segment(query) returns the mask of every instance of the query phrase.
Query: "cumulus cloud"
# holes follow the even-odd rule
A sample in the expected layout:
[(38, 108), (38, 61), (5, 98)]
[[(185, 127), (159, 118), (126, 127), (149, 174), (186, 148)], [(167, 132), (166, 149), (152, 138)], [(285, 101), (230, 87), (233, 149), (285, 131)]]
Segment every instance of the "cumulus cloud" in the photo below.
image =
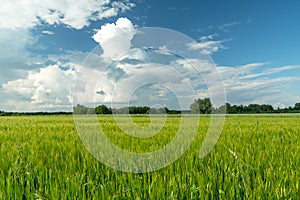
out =
[(125, 18), (119, 18), (115, 23), (111, 23), (111, 24), (108, 23), (104, 25), (93, 35), (93, 39), (97, 42), (99, 43), (103, 50), (103, 55), (104, 57), (115, 58), (129, 51), (131, 45), (131, 41), (135, 33), (135, 29), (132, 23), (129, 19)]
[(108, 0), (50, 0), (52, 1), (44, 0), (36, 1), (20, 0), (1, 0), (0, 15), (0, 28), (31, 28), (43, 22), (45, 22), (51, 25), (58, 24), (64, 24), (76, 29), (80, 29), (89, 25), (90, 21), (100, 20), (106, 18), (115, 16), (119, 13), (130, 9), (136, 5), (127, 1), (112, 2)]
[[(288, 72), (299, 70), (299, 66), (282, 66), (269, 69), (265, 69), (266, 63), (253, 63), (241, 66), (217, 66), (218, 71), (214, 71), (214, 66), (209, 59), (189, 58), (182, 59), (171, 53), (166, 46), (136, 49), (129, 51), (136, 30), (130, 20), (126, 18), (119, 18), (115, 23), (105, 24), (94, 34), (93, 39), (103, 48), (103, 54), (70, 51), (63, 55), (49, 57), (50, 60), (56, 64), (45, 66), (38, 70), (31, 70), (22, 78), (7, 82), (1, 86), (5, 92), (6, 106), (16, 111), (59, 110), (71, 110), (71, 103), (94, 104), (111, 102), (118, 103), (127, 102), (143, 105), (163, 104), (169, 106), (179, 98), (186, 110), (196, 97), (201, 98), (212, 95), (218, 98), (223, 91), (222, 84), (216, 84), (220, 71), (227, 94), (227, 98), (230, 103), (240, 104), (257, 103), (271, 103), (275, 105), (291, 105), (300, 97), (291, 93), (290, 86), (300, 82), (299, 77), (295, 76), (273, 76), (277, 73)], [(199, 43), (188, 43), (189, 50), (194, 52), (199, 57), (198, 51), (206, 55), (225, 48), (222, 44), (226, 40), (214, 40), (216, 34), (201, 37)], [(79, 65), (87, 56), (88, 60), (83, 67)], [(22, 48), (15, 43), (17, 52), (22, 52)], [(76, 79), (75, 93), (71, 90)], [(125, 4), (119, 4), (126, 10)], [(119, 55), (130, 51), (125, 55)], [(186, 49), (185, 42), (182, 43)], [(157, 66), (151, 63), (158, 63)], [(116, 36), (113, 40), (109, 40)]]
[[(75, 51), (68, 51), (66, 54), (54, 56), (54, 55), (48, 57), (49, 61), (56, 63), (55, 65), (42, 66), (43, 62), (38, 66), (39, 70), (27, 68), (22, 70), (18, 69), (22, 74), (21, 78), (15, 75), (4, 81), (1, 93), (5, 92), (7, 99), (4, 106), (16, 111), (35, 111), (33, 110), (65, 109), (69, 110), (70, 106), (70, 100), (72, 93), (72, 85), (76, 79), (78, 92), (77, 97), (80, 102), (93, 102), (94, 100), (96, 85), (102, 70), (111, 62), (111, 58), (105, 58), (106, 55), (110, 56), (109, 48), (103, 44), (104, 50), (104, 56), (95, 54)], [(19, 29), (10, 32), (14, 33), (20, 40), (12, 40), (11, 42), (5, 38), (6, 34), (0, 35), (3, 39), (3, 45), (7, 43), (7, 49), (14, 47), (14, 52), (0, 55), (12, 61), (17, 61), (11, 58), (16, 55), (20, 55), (17, 59), (21, 59), (19, 64), (24, 66), (24, 62), (28, 62), (29, 53), (26, 54), (25, 46), (31, 41), (25, 37), (18, 36)], [(134, 29), (132, 24), (127, 18), (120, 18), (112, 27), (104, 26), (101, 33), (103, 37), (108, 37), (107, 33), (112, 34), (108, 31), (116, 31), (113, 33), (117, 34), (120, 32)], [(130, 41), (133, 35), (125, 35), (127, 44), (119, 47), (117, 43), (112, 49), (121, 47), (121, 50), (126, 51), (130, 49)], [(142, 54), (137, 52), (132, 58), (126, 57), (126, 59), (139, 59)], [(88, 55), (88, 61), (83, 69), (80, 64)], [(113, 87), (106, 83), (104, 90), (109, 90)], [(111, 99), (108, 92), (103, 100)], [(7, 76), (7, 70), (3, 70), (2, 74)], [(4, 69), (8, 66), (0, 65)], [(81, 74), (88, 74), (88, 76), (81, 76)], [(23, 29), (27, 33), (27, 29)], [(123, 33), (122, 39), (125, 37)], [(123, 39), (121, 44), (124, 44)]]
[[(77, 81), (74, 93), (74, 104), (89, 104), (93, 102), (98, 102), (95, 104), (108, 103), (113, 103), (113, 107), (119, 107), (132, 102), (136, 105), (149, 105), (162, 104), (172, 106), (171, 108), (179, 109), (177, 99), (181, 102), (183, 109), (188, 109), (189, 106), (196, 97), (199, 89), (204, 88), (201, 84), (201, 78), (196, 70), (188, 63), (174, 62), (179, 58), (173, 54), (166, 54), (158, 49), (136, 49), (132, 50), (125, 56), (112, 62), (107, 68), (102, 66), (90, 68), (84, 67), (77, 76)], [(169, 59), (169, 63), (161, 64), (158, 59), (159, 55), (163, 62)], [(99, 58), (103, 57), (99, 54)], [(90, 62), (88, 58), (86, 62)], [(91, 62), (94, 62), (92, 57)], [(195, 65), (196, 61), (193, 64)]]
[(174, 104), (177, 100), (181, 102), (184, 108), (188, 108), (193, 99), (185, 100), (185, 97), (193, 95), (193, 90), (183, 76), (171, 68), (166, 66), (151, 64), (140, 64), (137, 66), (133, 64), (128, 64), (118, 63), (116, 68), (102, 75), (100, 80), (97, 85), (98, 91), (101, 91), (101, 94), (96, 96), (96, 101), (101, 102), (112, 102), (114, 106), (118, 107), (120, 105), (133, 102), (136, 104), (151, 106), (157, 104)]
[[(12, 81), (8, 81), (7, 83), (2, 85), (3, 90), (18, 98), (12, 98), (7, 104), (10, 106), (9, 103), (15, 103), (15, 110), (20, 111), (36, 111), (36, 110), (55, 107), (70, 110), (70, 105), (72, 98), (72, 90), (73, 82), (76, 77), (76, 74), (73, 68), (66, 68), (64, 69), (57, 65), (52, 65), (42, 68), (38, 71), (30, 71), (25, 78)], [(17, 99), (17, 101), (12, 100)]]
[[(213, 64), (205, 60), (193, 59), (178, 60), (178, 57), (173, 57), (173, 62), (170, 58), (172, 55), (161, 54), (165, 59), (170, 60), (170, 63), (165, 65), (155, 65), (145, 62), (132, 62), (131, 58), (135, 58), (137, 54), (143, 54), (143, 56), (137, 58), (147, 60), (151, 63), (151, 56), (156, 59), (159, 51), (153, 50), (154, 54), (149, 53), (149, 50), (143, 52), (140, 48), (135, 51), (131, 51), (132, 56), (129, 55), (121, 59), (113, 61), (110, 67), (106, 68), (107, 65), (98, 65), (104, 58), (100, 55), (93, 55), (89, 57), (89, 63), (84, 67), (71, 63), (61, 63), (57, 61), (57, 64), (47, 66), (37, 71), (30, 71), (25, 78), (7, 82), (1, 87), (11, 96), (7, 97), (6, 106), (16, 111), (59, 110), (71, 110), (72, 94), (74, 98), (75, 104), (79, 103), (93, 106), (94, 101), (96, 104), (113, 102), (113, 106), (124, 106), (124, 103), (133, 103), (139, 105), (147, 105), (162, 104), (176, 108), (180, 108), (174, 104), (177, 97), (183, 104), (183, 108), (187, 109), (195, 97), (202, 98), (214, 95), (214, 102), (218, 105), (218, 98), (222, 98), (219, 94), (223, 90), (222, 85), (216, 83), (218, 76), (218, 72), (211, 70), (214, 68)], [(295, 93), (291, 92), (291, 86), (299, 84), (300, 80), (296, 75), (300, 67), (294, 66), (281, 66), (270, 69), (266, 69), (267, 63), (252, 63), (241, 66), (221, 66), (217, 67), (222, 77), (226, 92), (228, 102), (236, 104), (263, 103), (270, 103), (274, 106), (292, 105), (299, 100), (300, 96)], [(275, 77), (275, 73), (294, 72), (295, 76), (287, 76)], [(85, 56), (80, 53), (70, 52), (74, 57)], [(76, 80), (75, 93), (73, 93), (72, 87)], [(193, 68), (197, 66), (197, 71)], [(248, 77), (253, 75), (253, 79)], [(192, 84), (193, 89), (189, 88)]]
[[(32, 35), (31, 29), (38, 25), (44, 24), (53, 25), (64, 25), (71, 28), (80, 29), (89, 25), (91, 21), (95, 21), (114, 16), (131, 9), (135, 5), (127, 0), (121, 1), (102, 0), (74, 1), (76, 0), (32, 1), (21, 0), (17, 1), (9, 1), (5, 0), (1, 2), (0, 13), (0, 44), (1, 48), (0, 57), (0, 73), (1, 96), (5, 98), (0, 102), (6, 108), (17, 111), (26, 111), (60, 109), (69, 109), (70, 101), (71, 83), (79, 73), (71, 70), (72, 69), (65, 70), (66, 62), (81, 63), (87, 54), (83, 52), (67, 52), (63, 55), (51, 56), (46, 60), (56, 63), (55, 65), (45, 65), (45, 58), (41, 59), (38, 55), (31, 55), (27, 48), (30, 45), (37, 44), (40, 36)], [(86, 80), (78, 80), (88, 84), (95, 86), (99, 69), (94, 69), (101, 65), (106, 66), (111, 60), (95, 55), (92, 62), (90, 62), (87, 70), (90, 77)], [(128, 19), (120, 18), (115, 24), (116, 32), (134, 29), (132, 24)], [(130, 41), (133, 36), (128, 33), (126, 41), (121, 49), (125, 51), (130, 47)], [(105, 55), (110, 55), (109, 47), (106, 48), (104, 43)], [(50, 31), (44, 30), (42, 34), (52, 35), (54, 33)], [(110, 33), (107, 26), (103, 29), (102, 34), (105, 30)], [(73, 74), (65, 74), (71, 71)]]
[[(111, 17), (131, 9), (135, 5), (127, 0), (114, 1), (108, 0), (53, 0), (49, 1), (43, 0), (38, 1), (30, 0), (2, 0), (0, 8), (0, 72), (0, 84), (18, 77), (24, 77), (28, 70), (44, 67), (43, 63), (45, 59), (38, 55), (37, 52), (31, 53), (28, 47), (41, 48), (45, 48), (38, 44), (40, 37), (33, 32), (35, 26), (43, 24), (54, 25), (64, 25), (71, 28), (80, 29), (88, 25), (92, 21), (100, 20), (106, 18)], [(45, 30), (40, 33), (51, 35), (53, 32)]]
[(216, 107), (221, 106), (226, 101), (224, 88), (222, 83), (222, 79), (220, 74), (215, 65), (210, 60), (204, 59), (186, 58), (188, 59), (182, 59), (172, 62), (172, 65), (176, 66), (180, 66), (184, 68), (185, 72), (189, 72), (184, 76), (188, 77), (188, 81), (193, 87), (197, 98), (211, 97), (212, 103), (215, 108)]

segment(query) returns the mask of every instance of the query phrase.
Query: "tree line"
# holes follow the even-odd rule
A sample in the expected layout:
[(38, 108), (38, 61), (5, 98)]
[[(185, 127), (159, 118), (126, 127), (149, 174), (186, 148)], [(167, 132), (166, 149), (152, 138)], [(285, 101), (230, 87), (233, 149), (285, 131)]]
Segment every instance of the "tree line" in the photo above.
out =
[(219, 113), (238, 114), (248, 114), (271, 113), (300, 113), (300, 103), (296, 103), (294, 107), (280, 108), (274, 109), (272, 105), (268, 104), (260, 104), (238, 105), (231, 105), (230, 103), (226, 103), (218, 108), (213, 108), (210, 98), (205, 98), (203, 99), (196, 99), (190, 106), (190, 110), (182, 110), (184, 111), (176, 110), (171, 110), (166, 107), (158, 108), (151, 108), (147, 106), (136, 106), (120, 108), (116, 109), (117, 108), (109, 108), (104, 105), (100, 105), (95, 108), (89, 108), (85, 106), (81, 105), (76, 105), (73, 109), (74, 114), (130, 114), (164, 114), (164, 113), (168, 114), (172, 114), (189, 113), (194, 114), (198, 113), (203, 114)]
[(71, 115), (74, 113), (72, 112), (65, 112), (61, 111), (55, 112), (5, 112), (0, 110), (0, 116), (32, 116), (49, 115)]
[(73, 107), (73, 113), (76, 114), (165, 114), (163, 113), (172, 114), (178, 114), (182, 112), (182, 111), (173, 110), (169, 110), (167, 107), (157, 108), (151, 108), (147, 106), (135, 106), (119, 108), (110, 108), (105, 105), (100, 105), (95, 108), (91, 108), (81, 105), (77, 104), (79, 105)]
[(73, 107), (73, 112), (5, 112), (0, 110), (0, 116), (25, 116), (32, 115), (30, 116), (39, 115), (61, 115), (82, 114), (82, 115), (89, 114), (162, 114), (167, 113), (165, 114), (196, 113), (205, 114), (218, 113), (239, 114), (248, 114), (271, 113), (300, 113), (300, 103), (295, 103), (294, 107), (280, 108), (273, 108), (273, 106), (269, 104), (260, 104), (238, 105), (231, 105), (230, 103), (226, 103), (218, 108), (213, 108), (210, 98), (199, 99), (200, 98), (195, 100), (190, 106), (190, 110), (171, 110), (166, 107), (158, 108), (151, 108), (147, 106), (135, 106), (120, 108), (110, 108), (105, 105), (100, 105), (95, 108), (91, 108), (83, 105), (77, 105)]
[(230, 103), (226, 103), (218, 108), (216, 108), (212, 107), (212, 104), (209, 98), (206, 98), (202, 99), (198, 99), (193, 102), (190, 107), (190, 112), (193, 113), (209, 114), (214, 113), (225, 113), (225, 112), (229, 114), (249, 114), (270, 113), (300, 113), (300, 103), (295, 103), (295, 107), (282, 108), (278, 108), (274, 109), (272, 105), (268, 104), (260, 104), (238, 105), (231, 105)]

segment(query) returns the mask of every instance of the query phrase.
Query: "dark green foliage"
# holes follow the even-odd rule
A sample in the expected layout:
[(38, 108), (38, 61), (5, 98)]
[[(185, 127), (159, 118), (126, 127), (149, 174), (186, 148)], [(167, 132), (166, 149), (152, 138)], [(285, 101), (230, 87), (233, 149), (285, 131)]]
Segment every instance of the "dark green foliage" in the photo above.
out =
[(72, 112), (66, 112), (62, 111), (56, 112), (7, 112), (1, 111), (0, 114), (0, 116), (40, 116), (45, 115), (49, 116), (56, 115), (72, 115)]
[(112, 109), (112, 113), (117, 114), (147, 114), (150, 108), (151, 107), (143, 106), (130, 106), (132, 107), (127, 107), (121, 108), (115, 109), (117, 108)]
[(205, 98), (203, 99), (199, 99), (195, 100), (193, 104), (191, 104), (190, 109), (191, 109), (191, 113), (192, 113), (196, 114), (194, 113), (206, 114), (210, 114), (212, 111), (212, 104), (209, 98)]
[(296, 103), (294, 109), (296, 110), (300, 110), (300, 103)]
[[(264, 104), (261, 105), (257, 104), (249, 104), (248, 106), (240, 105), (232, 105), (232, 106), (228, 103), (225, 104), (226, 109), (226, 113), (231, 114), (243, 114), (260, 113), (273, 113), (274, 111), (272, 105)], [(224, 110), (224, 107), (220, 108), (218, 108)]]
[(87, 114), (90, 114), (88, 115), (92, 114), (96, 114), (96, 110), (93, 108), (88, 108), (87, 110)]
[(129, 112), (129, 114), (147, 114), (150, 108), (146, 106), (141, 106), (137, 107), (130, 107), (128, 108)]
[[(230, 103), (226, 103), (218, 108), (213, 108), (210, 98), (196, 99), (190, 106), (190, 110), (171, 110), (166, 107), (162, 108), (151, 108), (147, 106), (135, 106), (119, 108), (110, 108), (105, 105), (100, 105), (95, 108), (90, 108), (86, 106), (77, 104), (79, 105), (73, 107), (73, 113), (76, 114), (83, 114), (81, 115), (90, 114), (150, 114), (164, 114), (162, 113), (171, 114), (178, 114), (182, 113), (189, 114), (187, 113), (202, 114), (214, 114), (218, 113), (237, 114), (248, 114), (271, 113), (300, 113), (300, 103), (295, 103), (295, 107), (281, 108), (274, 109), (271, 104), (260, 104), (238, 105), (231, 105)], [(56, 112), (5, 112), (0, 110), (0, 116), (24, 116), (47, 115), (71, 115), (72, 112), (62, 112), (64, 111)]]
[(104, 105), (100, 105), (95, 108), (96, 114), (111, 114), (112, 113), (111, 109)]
[(73, 113), (76, 114), (87, 114), (88, 108), (88, 107), (81, 105), (78, 104), (77, 106), (73, 108)]

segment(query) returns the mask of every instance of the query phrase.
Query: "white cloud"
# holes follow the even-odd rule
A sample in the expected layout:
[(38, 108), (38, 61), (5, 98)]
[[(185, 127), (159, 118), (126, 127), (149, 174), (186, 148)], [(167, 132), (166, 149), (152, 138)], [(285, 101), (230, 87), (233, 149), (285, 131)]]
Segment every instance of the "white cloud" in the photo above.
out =
[(189, 78), (186, 80), (193, 86), (198, 98), (210, 97), (214, 106), (217, 107), (221, 105), (226, 101), (224, 88), (222, 83), (222, 79), (220, 74), (215, 65), (210, 60), (204, 59), (181, 59), (171, 63), (176, 66), (177, 65), (183, 67), (185, 72), (189, 72), (183, 75)]
[[(286, 66), (274, 67), (270, 69), (264, 70), (263, 69), (267, 63), (254, 63), (241, 66), (222, 66), (218, 67), (223, 80), (227, 95), (227, 98), (230, 103), (239, 104), (244, 104), (257, 103), (261, 104), (265, 103), (269, 103), (276, 107), (279, 105), (283, 106), (284, 105), (292, 105), (299, 100), (299, 94), (295, 93), (291, 88), (296, 86), (300, 84), (300, 78), (296, 75), (300, 68), (299, 66)], [(295, 75), (281, 75), (280, 77), (272, 76), (276, 73), (285, 71), (286, 72), (294, 72)]]
[(242, 23), (238, 21), (234, 21), (234, 22), (227, 23), (220, 26), (218, 28), (224, 31), (225, 32), (230, 32), (229, 28), (240, 24)]
[(102, 95), (96, 96), (96, 102), (111, 102), (117, 107), (121, 104), (132, 102), (132, 98), (134, 99), (134, 103), (151, 106), (155, 104), (174, 103), (178, 100), (182, 103), (182, 106), (186, 109), (194, 99), (192, 98), (186, 100), (186, 96), (193, 96), (193, 91), (189, 84), (181, 74), (167, 66), (151, 64), (141, 64), (137, 65), (118, 63), (116, 68), (102, 74), (101, 78), (96, 87), (99, 92), (100, 90)]
[(231, 31), (230, 28), (233, 28), (235, 26), (244, 24), (248, 24), (252, 22), (252, 18), (248, 18), (248, 19), (241, 21), (235, 21), (223, 24), (223, 25), (218, 26), (218, 30), (219, 29), (225, 32), (229, 32)]
[(300, 69), (300, 65), (287, 65), (289, 66), (285, 66), (273, 68), (265, 70), (259, 73), (252, 73), (243, 77), (245, 79), (251, 79), (264, 76), (273, 74), (282, 72), (290, 70), (299, 69)]
[[(182, 63), (177, 61), (178, 57), (172, 54), (167, 54), (159, 48), (157, 52), (156, 48), (153, 51), (141, 49), (135, 49), (119, 59), (114, 61), (106, 68), (107, 65), (102, 65), (97, 68), (83, 68), (77, 78), (77, 84), (74, 96), (74, 104), (89, 104), (93, 102), (101, 103), (108, 102), (112, 102), (114, 107), (124, 106), (124, 103), (132, 102), (134, 96), (134, 103), (141, 105), (151, 105), (161, 103), (168, 105), (176, 103), (179, 98), (184, 109), (188, 109), (189, 106), (196, 97), (201, 86), (201, 78), (198, 73), (191, 65), (199, 65), (200, 62), (203, 66), (203, 70), (207, 73), (210, 72), (206, 67), (204, 62), (191, 59)], [(165, 65), (161, 64), (154, 65), (151, 61), (153, 59), (157, 61), (157, 54), (161, 54), (163, 58), (169, 60), (171, 56), (174, 62)], [(211, 76), (207, 76), (208, 82), (213, 84), (214, 78), (210, 73)], [(211, 92), (219, 92), (218, 88), (213, 88)], [(133, 62), (136, 58), (140, 62)], [(101, 58), (101, 54), (97, 57)], [(191, 85), (195, 86), (192, 89)], [(177, 96), (173, 97), (175, 93)]]
[(271, 74), (280, 72), (285, 71), (296, 69), (300, 69), (300, 65), (288, 65), (286, 66), (278, 67), (269, 69), (264, 71), (264, 74)]
[(200, 42), (194, 42), (187, 44), (188, 48), (191, 50), (200, 50), (200, 53), (203, 55), (210, 55), (213, 53), (217, 52), (222, 49), (226, 49), (226, 48), (222, 43), (229, 41), (229, 39), (223, 40), (213, 40), (214, 37), (218, 35), (216, 34), (211, 34), (213, 35), (203, 36), (200, 38)]
[(42, 30), (42, 34), (49, 35), (54, 35), (55, 33), (51, 31), (44, 30), (43, 32)]
[[(111, 59), (91, 53), (72, 51), (70, 51), (63, 55), (52, 56), (50, 55), (48, 59), (56, 63), (55, 65), (45, 66), (38, 66), (39, 70), (27, 68), (17, 68), (22, 74), (22, 76), (14, 76), (7, 79), (3, 79), (4, 85), (3, 83), (1, 93), (4, 93), (6, 100), (3, 99), (0, 103), (11, 110), (18, 111), (56, 110), (71, 110), (70, 101), (72, 93), (72, 87), (75, 80), (76, 80), (79, 91), (78, 95), (80, 102), (93, 102), (95, 93), (95, 87), (103, 69), (111, 62)], [(20, 29), (13, 30), (7, 29), (11, 32), (14, 37), (9, 37), (4, 33), (1, 41), (8, 50), (10, 48), (13, 52), (0, 55), (7, 60), (15, 61), (17, 59), (11, 59), (16, 55), (20, 54), (18, 59), (22, 58), (19, 63), (21, 66), (25, 62), (29, 62), (29, 58), (30, 54), (25, 49), (27, 43), (32, 43), (31, 38), (24, 37), (23, 35), (19, 36)], [(115, 34), (119, 31), (132, 30), (133, 26), (129, 20), (121, 17), (115, 24)], [(132, 35), (127, 35), (127, 46), (122, 46), (124, 51), (129, 51)], [(79, 64), (88, 56), (88, 62), (85, 63), (85, 67), (81, 68)], [(7, 77), (8, 70), (7, 66), (2, 66)], [(25, 37), (29, 35), (27, 29), (23, 29)], [(138, 53), (132, 58), (143, 56)], [(105, 87), (112, 88), (108, 83)], [(80, 74), (86, 74), (89, 76), (80, 76)], [(119, 47), (117, 43), (114, 47), (115, 48)], [(72, 67), (66, 70), (67, 66)], [(5, 37), (12, 38), (9, 40)], [(38, 64), (43, 65), (43, 62)], [(17, 39), (13, 40), (15, 36)], [(107, 27), (106, 28), (102, 33), (104, 33)]]
[(203, 41), (211, 40), (219, 34), (215, 33), (213, 34), (208, 35), (204, 36), (202, 36), (201, 35), (200, 40)]
[(275, 109), (278, 108), (282, 108), (280, 109), (285, 108), (288, 107), (284, 104), (278, 102), (273, 105)]
[(28, 55), (24, 55), (25, 47), (25, 45), (29, 43), (33, 40), (29, 33), (26, 29), (13, 30), (9, 29), (0, 29), (0, 41), (1, 51), (0, 58), (1, 62), (6, 61), (10, 59), (19, 59), (25, 61), (22, 59)]
[(131, 42), (132, 39), (135, 33), (135, 29), (133, 25), (129, 19), (125, 18), (119, 18), (115, 23), (111, 23), (111, 24), (108, 23), (102, 26), (101, 27), (97, 32), (97, 33), (93, 35), (93, 39), (100, 44), (104, 52), (103, 57), (116, 58), (124, 53), (128, 52), (130, 50)]
[[(190, 90), (189, 84), (194, 86), (197, 97), (202, 98), (213, 94), (217, 102), (219, 97), (218, 94), (223, 89), (220, 84), (216, 84), (217, 72), (212, 70), (213, 64), (203, 60), (193, 59), (179, 60), (175, 60), (166, 66), (156, 66), (147, 64), (142, 62), (138, 64), (130, 63), (130, 55), (119, 60), (114, 61), (110, 68), (106, 68), (107, 65), (98, 63), (105, 62), (104, 58), (100, 55), (94, 55), (90, 55), (90, 59), (84, 68), (76, 64), (68, 63), (61, 63), (57, 59), (57, 64), (53, 65), (47, 66), (38, 71), (30, 71), (25, 78), (7, 82), (2, 88), (9, 94), (5, 103), (6, 107), (16, 111), (59, 110), (71, 110), (72, 88), (74, 81), (76, 80), (76, 89), (74, 95), (76, 103), (88, 104), (92, 106), (93, 102), (99, 103), (104, 102), (114, 102), (114, 105), (124, 106), (123, 102), (127, 102), (133, 98), (137, 104), (158, 103), (169, 105), (171, 101), (174, 102), (174, 96), (170, 95), (170, 91), (175, 92), (177, 96), (184, 103), (183, 107), (187, 108), (195, 97)], [(235, 104), (266, 103), (271, 103), (274, 107), (286, 105), (294, 105), (294, 103), (299, 101), (299, 96), (290, 90), (291, 86), (299, 84), (300, 78), (296, 76), (286, 76), (276, 77), (270, 76), (276, 73), (300, 69), (295, 66), (285, 66), (264, 70), (266, 63), (254, 63), (241, 66), (223, 66), (217, 67), (222, 77), (229, 102)], [(69, 55), (62, 56), (61, 59), (66, 60), (81, 63), (73, 57), (85, 57), (86, 54), (81, 52), (69, 52)], [(149, 82), (163, 83), (150, 87), (138, 88)], [(142, 52), (144, 56), (138, 56), (138, 59), (144, 59), (149, 60), (149, 56)], [(244, 78), (255, 74), (266, 74), (263, 76), (256, 76), (252, 79)], [(134, 58), (136, 53), (141, 54), (140, 50), (130, 52)], [(193, 66), (198, 66), (198, 72), (194, 71)], [(202, 85), (207, 83), (208, 89)], [(203, 78), (199, 77), (199, 72)], [(133, 91), (139, 92), (132, 94)]]
[[(110, 0), (42, 0), (38, 1), (32, 0), (2, 0), (0, 8), (0, 72), (0, 84), (6, 81), (15, 79), (17, 77), (24, 77), (28, 70), (36, 69), (42, 67), (44, 60), (39, 55), (30, 53), (27, 47), (44, 48), (38, 44), (40, 37), (39, 35), (33, 35), (32, 28), (43, 23), (52, 25), (57, 24), (62, 24), (72, 28), (79, 29), (85, 26), (89, 25), (90, 21), (98, 20), (114, 16), (132, 8), (135, 5), (127, 0), (110, 2)], [(41, 34), (54, 34), (50, 31), (44, 30)]]
[(268, 63), (250, 63), (252, 64), (248, 64), (240, 66), (218, 66), (218, 69), (224, 78), (236, 78), (241, 79), (242, 77), (244, 78), (254, 74), (253, 71), (260, 67), (261, 67)]
[[(295, 102), (300, 101), (300, 97), (296, 87), (300, 85), (300, 79), (297, 75), (300, 71), (300, 66), (298, 65), (273, 67), (269, 69), (264, 69), (266, 65), (271, 63), (253, 63), (240, 66), (216, 66), (222, 78), (222, 81), (225, 89), (228, 102), (235, 104), (243, 104), (245, 105), (253, 103), (264, 104), (272, 104), (275, 108), (279, 105), (282, 107), (289, 105), (293, 106)], [(214, 67), (212, 64), (204, 60), (194, 59), (187, 59), (183, 60), (178, 60), (173, 63), (173, 65), (181, 65), (186, 68), (197, 66), (201, 76), (202, 76), (202, 83), (207, 85), (208, 89), (202, 87), (198, 92), (198, 98), (209, 97), (213, 94), (215, 99), (222, 98), (219, 94), (223, 89), (220, 84), (216, 84), (218, 79), (218, 73), (213, 71)], [(280, 76), (273, 76), (277, 73), (283, 73), (288, 71), (290, 75), (281, 74)]]
[[(210, 61), (186, 58), (183, 62), (175, 58), (169, 59), (174, 54), (170, 54), (166, 46), (156, 49), (154, 53), (163, 55), (163, 60), (170, 62), (169, 69), (162, 66), (154, 66), (142, 62), (151, 60), (143, 49), (133, 51), (113, 61), (115, 65), (105, 71), (99, 83), (101, 73), (112, 61), (111, 59), (129, 51), (131, 46), (131, 41), (136, 31), (131, 21), (126, 18), (120, 18), (114, 23), (103, 25), (92, 38), (99, 43), (103, 50), (103, 55), (90, 54), (83, 52), (70, 51), (65, 54), (48, 58), (56, 63), (55, 65), (45, 66), (38, 71), (32, 70), (28, 72), (25, 77), (6, 82), (2, 87), (7, 96), (6, 106), (16, 111), (31, 111), (55, 109), (60, 110), (70, 110), (72, 101), (72, 87), (75, 79), (77, 83), (75, 98), (75, 103), (108, 102), (112, 101), (117, 102), (128, 101), (132, 91), (145, 83), (156, 81), (164, 83), (186, 103), (183, 107), (187, 108), (195, 96), (189, 90), (188, 82), (197, 88), (196, 95), (201, 98), (210, 94), (216, 95), (222, 91), (222, 86), (216, 83), (218, 76), (217, 71), (211, 71), (214, 67)], [(275, 105), (292, 105), (300, 97), (290, 92), (289, 87), (299, 82), (299, 77), (281, 76), (281, 78), (275, 78), (269, 75), (290, 70), (300, 69), (298, 66), (286, 66), (263, 70), (261, 69), (268, 63), (253, 63), (242, 66), (219, 66), (218, 70), (222, 76), (228, 99), (232, 103), (240, 104), (257, 103), (271, 103)], [(6, 58), (18, 54), (25, 56), (21, 62), (27, 62), (28, 55), (22, 53), (26, 52), (24, 47), (33, 40), (26, 34), (28, 29), (24, 28), (24, 32), (17, 32), (21, 29), (10, 30), (14, 35), (8, 40), (5, 34), (1, 37), (0, 44), (5, 47), (12, 47), (13, 54), (7, 54)], [(199, 51), (205, 55), (213, 53), (225, 48), (222, 43), (229, 40), (214, 40), (217, 34), (200, 37), (200, 42), (187, 44), (191, 50)], [(170, 90), (158, 86), (143, 88), (143, 95), (133, 94), (134, 101), (145, 103), (150, 100), (157, 100), (158, 104), (160, 100), (167, 101), (171, 98)], [(49, 23), (64, 23), (60, 21), (56, 22), (55, 14), (51, 14), (51, 18), (46, 17)], [(78, 65), (88, 55), (89, 59), (84, 68)], [(107, 12), (107, 16), (113, 15), (116, 10), (105, 8)], [(128, 9), (125, 4), (118, 4), (120, 11)], [(209, 91), (202, 85), (206, 83), (209, 87)], [(198, 72), (194, 71), (193, 66), (198, 66)], [(69, 26), (78, 26), (73, 24), (68, 22)], [(78, 21), (79, 25), (86, 22)], [(50, 33), (44, 30), (44, 34)], [(26, 36), (22, 38), (22, 33)], [(109, 40), (117, 35), (113, 40)], [(70, 68), (62, 68), (66, 66)]]
[(17, 77), (27, 75), (21, 70), (26, 68), (30, 70), (31, 69), (38, 67), (41, 60), (39, 56), (34, 56), (29, 53), (26, 48), (29, 45), (35, 45), (39, 38), (38, 36), (34, 37), (27, 29), (0, 29), (0, 72), (1, 70), (0, 77), (0, 84), (8, 80), (11, 80)]
[(73, 83), (74, 79), (76, 78), (76, 74), (73, 68), (65, 69), (60, 68), (58, 65), (51, 65), (41, 69), (37, 72), (31, 70), (25, 78), (12, 81), (8, 81), (7, 83), (2, 85), (4, 91), (15, 97), (6, 102), (8, 107), (13, 103), (16, 111), (35, 111), (45, 109), (58, 108), (62, 108), (66, 110), (71, 110), (72, 91)]
[(110, 2), (110, 0), (41, 0), (37, 1), (31, 0), (1, 0), (0, 15), (0, 28), (31, 28), (43, 21), (51, 25), (58, 24), (64, 24), (76, 29), (80, 29), (89, 25), (90, 21), (100, 20), (106, 18), (115, 16), (119, 13), (130, 9), (136, 5), (128, 1)]
[(120, 60), (131, 59), (142, 61), (146, 59), (147, 55), (147, 54), (144, 50), (140, 49), (135, 49), (135, 50), (127, 54), (125, 54), (121, 55), (118, 59)]

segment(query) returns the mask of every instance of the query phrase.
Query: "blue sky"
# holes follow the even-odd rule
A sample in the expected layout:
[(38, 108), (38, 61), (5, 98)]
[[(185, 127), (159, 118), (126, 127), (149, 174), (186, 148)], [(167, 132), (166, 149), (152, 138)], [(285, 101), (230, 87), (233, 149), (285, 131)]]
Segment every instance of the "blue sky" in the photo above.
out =
[[(0, 9), (0, 71), (0, 110), (13, 111), (35, 111), (70, 110), (72, 106), (72, 89), (78, 75), (78, 70), (83, 61), (96, 46), (100, 47), (101, 60), (105, 55), (105, 48), (101, 38), (111, 34), (121, 33), (125, 30), (133, 31), (145, 27), (159, 27), (171, 29), (182, 33), (195, 40), (193, 49), (199, 51), (199, 58), (204, 54), (211, 57), (222, 77), (228, 102), (235, 104), (268, 103), (276, 107), (293, 106), (295, 102), (300, 102), (300, 62), (299, 58), (300, 46), (299, 38), (300, 32), (300, 2), (295, 0), (285, 1), (218, 1), (214, 0), (206, 1), (188, 0), (184, 1), (128, 0), (123, 1), (99, 0), (82, 1), (69, 0), (41, 1), (37, 2), (28, 0), (11, 1), (5, 0)], [(127, 48), (121, 45), (114, 48)], [(130, 41), (134, 36), (126, 37)], [(107, 24), (114, 25), (108, 28)], [(95, 72), (91, 69), (90, 73)]]

